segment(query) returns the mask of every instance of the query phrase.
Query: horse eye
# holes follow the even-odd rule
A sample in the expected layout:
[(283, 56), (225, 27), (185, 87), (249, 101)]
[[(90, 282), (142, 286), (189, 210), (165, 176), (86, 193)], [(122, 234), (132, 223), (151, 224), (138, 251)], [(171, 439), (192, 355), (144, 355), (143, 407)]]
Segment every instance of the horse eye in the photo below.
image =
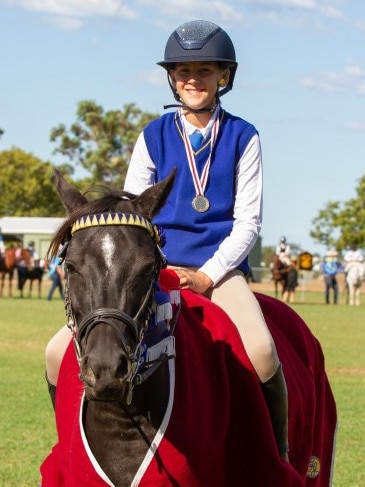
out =
[(71, 262), (65, 261), (64, 266), (65, 271), (67, 271), (71, 273), (76, 271), (75, 267)]

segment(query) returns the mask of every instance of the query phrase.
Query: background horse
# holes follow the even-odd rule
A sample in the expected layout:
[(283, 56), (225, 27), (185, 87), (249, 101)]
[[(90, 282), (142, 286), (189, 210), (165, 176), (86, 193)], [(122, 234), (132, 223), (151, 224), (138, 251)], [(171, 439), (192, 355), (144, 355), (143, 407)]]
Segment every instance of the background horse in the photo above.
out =
[(12, 282), (16, 265), (15, 249), (6, 249), (4, 256), (0, 260), (0, 276), (1, 280), (0, 289), (0, 295), (2, 298), (5, 284), (5, 280), (7, 273), (9, 276), (8, 285), (9, 297), (13, 296), (12, 295)]
[(280, 260), (279, 256), (275, 254), (272, 259), (271, 268), (272, 279), (274, 282), (275, 293), (275, 297), (278, 298), (279, 296), (279, 288), (282, 296), (285, 283), (285, 275), (287, 271), (287, 266)]
[(261, 386), (234, 325), (222, 310), (205, 298), (188, 290), (180, 291), (178, 278), (173, 271), (162, 269), (165, 260), (160, 248), (163, 243), (163, 233), (150, 222), (165, 202), (173, 183), (173, 175), (148, 189), (137, 198), (122, 192), (112, 193), (90, 203), (56, 171), (57, 188), (69, 216), (53, 240), (51, 250), (54, 255), (62, 242), (66, 283), (66, 313), (75, 346), (71, 343), (63, 359), (57, 384), (56, 411), (58, 442), (41, 466), (42, 487), (153, 487), (266, 487), (273, 484), (282, 487), (329, 487), (331, 480), (336, 419), (336, 408), (324, 367), (324, 361), (320, 344), (297, 314), (283, 303), (268, 296), (257, 295), (283, 364), (289, 391), (289, 429), (290, 463), (280, 459)]
[(349, 268), (346, 273), (346, 280), (348, 295), (348, 304), (352, 306), (354, 305), (359, 306), (360, 304), (360, 295), (362, 283), (365, 278), (365, 272), (363, 263), (353, 263), (347, 267)]
[(20, 292), (20, 297), (23, 298), (24, 296), (24, 287), (27, 280), (29, 280), (29, 284), (28, 297), (30, 298), (32, 294), (33, 282), (36, 281), (38, 282), (37, 291), (38, 289), (38, 298), (41, 298), (41, 294), (43, 276), (46, 270), (47, 266), (44, 259), (36, 259), (31, 267), (23, 265), (17, 267), (18, 275), (18, 288)]
[(22, 260), (27, 263), (29, 263), (29, 259), (30, 257), (28, 251), (24, 249), (7, 248), (3, 257), (0, 261), (0, 276), (1, 280), (0, 287), (0, 297), (2, 297), (5, 284), (5, 280), (7, 273), (9, 276), (8, 283), (9, 297), (12, 297), (12, 284), (15, 271), (20, 260)]

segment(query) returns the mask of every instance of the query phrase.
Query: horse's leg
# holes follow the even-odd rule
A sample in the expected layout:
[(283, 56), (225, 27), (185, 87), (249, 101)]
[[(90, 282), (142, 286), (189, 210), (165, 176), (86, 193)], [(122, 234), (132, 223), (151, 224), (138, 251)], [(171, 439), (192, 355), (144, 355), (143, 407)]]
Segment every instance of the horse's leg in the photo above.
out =
[(31, 298), (32, 290), (33, 283), (33, 279), (30, 278), (29, 282), (29, 286), (28, 297)]
[(19, 282), (18, 284), (20, 292), (20, 296), (21, 298), (25, 297), (23, 295), (24, 288), (27, 278), (24, 274), (21, 274), (19, 277)]
[(360, 286), (356, 286), (355, 295), (355, 304), (356, 306), (360, 306), (360, 288), (361, 290)]
[(355, 305), (354, 304), (354, 296), (355, 292), (354, 287), (352, 284), (348, 284), (348, 293), (349, 299), (348, 304), (351, 306)]
[(41, 277), (38, 281), (38, 298), (41, 299), (41, 289), (42, 279)]
[(12, 289), (13, 275), (9, 274), (9, 280), (8, 284), (9, 288), (8, 293), (9, 291), (9, 296), (11, 299), (12, 295)]

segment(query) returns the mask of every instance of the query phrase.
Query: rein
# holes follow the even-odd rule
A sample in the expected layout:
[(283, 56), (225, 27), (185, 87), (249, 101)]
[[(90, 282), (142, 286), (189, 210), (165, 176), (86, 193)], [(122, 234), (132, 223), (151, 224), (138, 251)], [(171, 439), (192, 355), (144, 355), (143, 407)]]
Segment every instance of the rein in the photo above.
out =
[[(69, 277), (66, 267), (65, 272), (65, 303), (67, 319), (67, 325), (71, 330), (77, 357), (79, 364), (82, 358), (81, 345), (81, 338), (87, 338), (92, 329), (100, 323), (104, 323), (113, 328), (120, 339), (128, 359), (132, 362), (131, 373), (127, 380), (129, 387), (127, 395), (127, 404), (131, 404), (134, 385), (143, 383), (156, 369), (162, 362), (175, 356), (173, 338), (164, 337), (160, 350), (159, 356), (148, 360), (146, 352), (147, 348), (144, 342), (145, 336), (151, 320), (156, 312), (155, 292), (160, 269), (166, 266), (166, 260), (161, 248), (165, 242), (165, 237), (161, 228), (153, 224), (142, 216), (136, 214), (107, 212), (99, 214), (82, 216), (71, 226), (71, 238), (75, 233), (84, 229), (111, 225), (116, 226), (133, 226), (141, 228), (147, 231), (155, 243), (157, 252), (157, 256), (149, 288), (139, 309), (134, 317), (121, 310), (113, 308), (101, 308), (93, 310), (83, 318), (78, 325), (74, 315), (69, 289)], [(128, 327), (132, 334), (135, 344), (133, 349), (127, 344), (118, 324), (122, 323)], [(66, 242), (57, 256), (62, 260), (65, 258), (69, 241)], [(143, 322), (142, 326), (138, 326), (139, 321)]]

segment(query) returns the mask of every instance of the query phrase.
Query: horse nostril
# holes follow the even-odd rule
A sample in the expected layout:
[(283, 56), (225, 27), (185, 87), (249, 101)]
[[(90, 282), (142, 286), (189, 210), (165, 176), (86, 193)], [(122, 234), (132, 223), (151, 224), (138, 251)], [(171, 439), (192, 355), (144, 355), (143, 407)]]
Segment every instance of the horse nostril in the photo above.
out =
[(88, 355), (84, 355), (81, 360), (80, 365), (80, 380), (90, 387), (94, 386), (96, 382), (96, 377), (94, 372), (92, 368), (91, 367), (90, 368)]
[(120, 358), (118, 366), (116, 368), (116, 377), (119, 378), (123, 378), (129, 374), (130, 368), (130, 363), (126, 356), (122, 355)]

